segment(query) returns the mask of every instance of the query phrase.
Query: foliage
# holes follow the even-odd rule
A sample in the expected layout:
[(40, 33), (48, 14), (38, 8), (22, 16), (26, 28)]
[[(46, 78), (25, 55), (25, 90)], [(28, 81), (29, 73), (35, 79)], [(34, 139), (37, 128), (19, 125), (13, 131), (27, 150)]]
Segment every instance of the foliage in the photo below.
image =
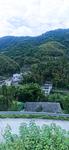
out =
[[(41, 85), (47, 81), (53, 81), (53, 85), (57, 88), (57, 86), (60, 87), (65, 87), (69, 89), (69, 65), (68, 63), (64, 63), (66, 64), (59, 62), (61, 61), (50, 61), (46, 63), (40, 63), (36, 65), (32, 65), (31, 72), (30, 74), (24, 75), (23, 76), (22, 81), (23, 85), (24, 83), (28, 83), (32, 82), (37, 83)], [(65, 60), (65, 58), (63, 57), (61, 58)]]
[(33, 102), (44, 101), (45, 97), (45, 95), (43, 91), (42, 93), (42, 88), (40, 88), (40, 86), (36, 83), (29, 83), (31, 84), (27, 84), (22, 87), (17, 88), (16, 95), (17, 98), (18, 96), (18, 101), (27, 102)]
[(6, 141), (5, 143), (1, 143), (0, 145), (0, 149), (3, 150), (7, 149), (11, 149), (16, 150), (14, 149), (22, 150), (20, 149), (33, 150), (55, 150), (55, 149), (57, 150), (62, 149), (60, 150), (64, 149), (68, 150), (69, 148), (69, 132), (64, 131), (66, 130), (61, 129), (61, 127), (60, 126), (56, 126), (56, 124), (54, 123), (51, 124), (49, 128), (49, 126), (44, 124), (42, 127), (42, 129), (40, 129), (40, 127), (35, 124), (34, 120), (31, 120), (28, 127), (26, 123), (21, 123), (20, 128), (19, 126), (19, 130), (20, 136), (19, 137), (15, 134), (11, 134), (11, 128), (8, 124), (5, 130), (5, 132), (3, 136), (4, 137)]
[(66, 109), (69, 114), (69, 93), (67, 97), (66, 97), (64, 105), (65, 109), (65, 111)]
[(48, 96), (48, 100), (46, 101), (51, 102), (55, 102), (60, 103), (62, 109), (65, 109), (65, 100), (67, 96), (65, 96), (61, 94), (57, 93), (59, 94), (55, 93), (53, 94), (52, 94)]
[(47, 119), (60, 120), (64, 120), (69, 121), (69, 117), (67, 116), (68, 117), (61, 116), (51, 115), (47, 115), (33, 114), (28, 115), (30, 114), (0, 114), (0, 118), (36, 118), (43, 119)]
[(0, 90), (0, 94), (1, 92), (0, 97), (0, 111), (5, 110), (16, 110), (14, 111), (19, 110), (23, 109), (21, 108), (23, 107), (18, 107), (17, 102), (14, 103), (13, 100), (14, 100), (15, 92), (16, 88), (15, 90), (15, 86), (11, 85), (11, 86), (2, 85), (2, 88)]
[(46, 62), (50, 59), (55, 59), (56, 56), (57, 58), (62, 56), (65, 55), (69, 61), (69, 29), (57, 29), (59, 30), (50, 31), (43, 34), (39, 36), (35, 37), (15, 37), (9, 36), (11, 37), (6, 37), (0, 38), (0, 44), (1, 42), (0, 46), (1, 52), (2, 53), (7, 56), (16, 61), (20, 66), (21, 67), (22, 67), (26, 64), (31, 65), (29, 64), (39, 63), (40, 61), (42, 62)]
[(1, 54), (0, 55), (0, 75), (8, 75), (8, 76), (12, 74), (17, 72), (18, 71), (19, 73), (20, 69), (20, 68), (18, 64), (14, 61), (8, 57)]
[(59, 56), (63, 56), (65, 51), (66, 47), (65, 47), (59, 43), (55, 41), (51, 41), (53, 42), (49, 42), (45, 44), (41, 44), (43, 45), (39, 46), (39, 49), (37, 53), (41, 54), (41, 56), (45, 55), (49, 55), (49, 57), (52, 56), (58, 57)]
[(7, 110), (7, 101), (6, 97), (5, 97), (2, 95), (0, 95), (0, 111), (5, 110)]

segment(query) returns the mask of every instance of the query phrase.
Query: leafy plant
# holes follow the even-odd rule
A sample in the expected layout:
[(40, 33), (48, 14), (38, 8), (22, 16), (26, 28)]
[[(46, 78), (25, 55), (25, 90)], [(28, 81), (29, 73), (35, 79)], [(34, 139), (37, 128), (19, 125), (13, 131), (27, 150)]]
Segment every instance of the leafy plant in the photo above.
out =
[(20, 127), (19, 128), (19, 136), (18, 136), (15, 134), (11, 134), (11, 128), (8, 124), (5, 130), (5, 132), (3, 136), (4, 137), (6, 141), (5, 143), (1, 143), (0, 146), (0, 150), (13, 150), (11, 149), (16, 150), (14, 149), (21, 150), (60, 150), (58, 149), (63, 150), (69, 150), (69, 130), (67, 133), (65, 130), (61, 129), (61, 127), (60, 126), (56, 126), (56, 125), (57, 124), (53, 123), (49, 126), (44, 124), (41, 128), (35, 124), (35, 120), (31, 120), (28, 126), (27, 125), (26, 123), (21, 123)]

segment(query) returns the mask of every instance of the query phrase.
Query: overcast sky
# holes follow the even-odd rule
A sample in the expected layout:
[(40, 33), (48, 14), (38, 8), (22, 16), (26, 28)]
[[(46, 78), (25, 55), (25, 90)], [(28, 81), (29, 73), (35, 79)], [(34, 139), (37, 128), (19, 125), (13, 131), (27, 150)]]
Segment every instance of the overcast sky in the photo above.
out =
[(20, 36), (35, 36), (40, 35), (45, 32), (48, 31), (60, 28), (69, 28), (69, 0), (0, 0), (0, 37), (7, 36), (7, 35)]

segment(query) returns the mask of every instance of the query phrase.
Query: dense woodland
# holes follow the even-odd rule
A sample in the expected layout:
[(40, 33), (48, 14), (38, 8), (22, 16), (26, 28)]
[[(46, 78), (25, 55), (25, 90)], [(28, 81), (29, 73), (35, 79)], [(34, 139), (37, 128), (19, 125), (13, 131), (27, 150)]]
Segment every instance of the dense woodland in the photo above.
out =
[(53, 86), (56, 87), (56, 86), (59, 87), (67, 87), (65, 88), (69, 89), (69, 63), (67, 63), (67, 59), (65, 57), (61, 57), (61, 59), (57, 61), (49, 61), (46, 63), (41, 63), (32, 65), (31, 69), (31, 73), (27, 74), (28, 75), (23, 75), (22, 80), (21, 82), (24, 83), (29, 83), (33, 82), (34, 83), (39, 83), (37, 84), (41, 85), (47, 81), (53, 81)]
[[(67, 103), (69, 104), (69, 100), (68, 95), (61, 97), (62, 96), (57, 94), (50, 99), (50, 95), (49, 97), (45, 96), (43, 92), (41, 92), (41, 88), (43, 84), (47, 81), (53, 81), (53, 86), (57, 88), (58, 87), (69, 89), (69, 29), (57, 29), (59, 30), (50, 31), (43, 34), (39, 36), (35, 37), (15, 37), (11, 36), (0, 38), (0, 75), (3, 76), (10, 76), (10, 75), (21, 71), (25, 68), (27, 67), (30, 68), (30, 73), (22, 76), (22, 80), (19, 82), (24, 86), (22, 87), (15, 88), (14, 86), (6, 87), (2, 87), (0, 90), (0, 101), (1, 105), (5, 106), (5, 108), (0, 107), (4, 110), (11, 110), (13, 105), (13, 110), (17, 110), (19, 109), (16, 102), (15, 105), (12, 100), (16, 101), (20, 101), (24, 102), (29, 101), (45, 101), (60, 102), (63, 110), (67, 110), (69, 113), (69, 109), (65, 104), (67, 99)], [(4, 90), (5, 88), (5, 92), (3, 92)], [(64, 99), (63, 101), (62, 103), (62, 99)], [(60, 98), (55, 98), (58, 97)], [(14, 91), (14, 95), (13, 93)]]
[(8, 56), (9, 57), (15, 61), (19, 64), (21, 68), (24, 67), (25, 63), (27, 66), (27, 64), (29, 65), (41, 62), (47, 62), (48, 60), (52, 60), (57, 57), (57, 58), (62, 56), (66, 56), (66, 57), (69, 62), (69, 29), (57, 29), (59, 30), (50, 31), (43, 34), (39, 36), (35, 37), (6, 37), (0, 38), (0, 52), (4, 55)]
[(0, 76), (5, 75), (11, 76), (10, 75), (15, 73), (16, 72), (20, 72), (20, 68), (19, 64), (18, 64), (13, 60), (8, 57), (1, 54), (0, 55)]
[(32, 83), (28, 84), (23, 85), (25, 86), (20, 87), (16, 87), (13, 85), (10, 86), (2, 85), (2, 87), (0, 87), (0, 111), (5, 110), (12, 111), (10, 110), (15, 111), (13, 110), (18, 111), (24, 108), (22, 107), (24, 106), (19, 106), (19, 102), (24, 102), (22, 103), (31, 102), (57, 102), (57, 103), (59, 102), (61, 106), (63, 112), (64, 111), (65, 113), (69, 113), (69, 96), (68, 94), (52, 93), (50, 94), (52, 95), (45, 95), (43, 90), (42, 92), (42, 87), (41, 87), (36, 83)]

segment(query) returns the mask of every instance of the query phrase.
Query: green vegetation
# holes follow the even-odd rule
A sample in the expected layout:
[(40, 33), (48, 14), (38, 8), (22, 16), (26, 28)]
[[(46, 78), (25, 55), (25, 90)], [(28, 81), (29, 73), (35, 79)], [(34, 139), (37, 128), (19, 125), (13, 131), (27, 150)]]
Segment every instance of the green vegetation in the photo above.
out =
[(4, 86), (0, 87), (0, 111), (4, 110), (7, 111), (5, 110), (12, 111), (19, 111), (23, 109), (25, 107), (23, 106), (19, 106), (20, 102), (22, 103), (29, 102), (53, 102), (60, 103), (61, 109), (62, 107), (62, 112), (67, 113), (69, 113), (69, 96), (68, 94), (56, 93), (49, 95), (46, 96), (40, 87), (37, 83), (29, 83), (31, 84), (27, 84), (22, 87), (18, 87), (14, 88), (16, 87), (12, 85), (10, 86), (2, 85)]
[[(28, 74), (22, 76), (22, 80), (19, 82), (24, 86), (22, 87), (18, 87), (16, 88), (13, 86), (8, 87), (4, 86), (1, 88), (0, 89), (0, 110), (19, 110), (18, 103), (16, 102), (37, 101), (35, 102), (41, 101), (45, 101), (45, 102), (49, 101), (54, 102), (60, 102), (60, 103), (62, 110), (63, 110), (68, 113), (69, 111), (69, 96), (64, 94), (61, 96), (57, 93), (58, 94), (53, 94), (49, 96), (44, 96), (46, 95), (42, 92), (42, 88), (41, 88), (46, 81), (51, 81), (53, 82), (53, 86), (57, 89), (57, 87), (60, 88), (65, 88), (69, 90), (69, 62), (68, 64), (69, 58), (69, 29), (59, 29), (57, 30), (51, 31), (36, 37), (14, 37), (12, 36), (0, 38), (0, 75), (10, 76), (10, 75), (20, 71), (20, 69), (24, 70), (24, 66), (30, 68), (31, 68), (31, 72)], [(68, 106), (68, 107), (64, 104), (66, 103)], [(15, 100), (15, 104), (14, 102)]]
[(40, 88), (40, 86), (36, 83), (29, 83), (31, 84), (27, 84), (22, 87), (20, 87), (17, 89), (16, 90), (16, 96), (18, 99), (18, 101), (27, 102), (33, 102), (44, 101), (45, 97), (45, 95), (43, 91), (42, 93), (42, 88)]
[(42, 57), (44, 54), (44, 56), (48, 55), (49, 57), (52, 56), (56, 57), (61, 56), (63, 56), (65, 52), (66, 48), (66, 47), (55, 41), (51, 41), (53, 42), (49, 42), (45, 44), (41, 44), (43, 45), (39, 46), (39, 49), (37, 53), (40, 54), (41, 54)]
[(60, 116), (52, 115), (47, 115), (33, 114), (28, 115), (30, 114), (0, 114), (0, 118), (29, 118), (27, 119), (33, 118), (46, 119), (60, 120), (64, 120), (69, 121), (69, 117)]
[(0, 55), (0, 75), (6, 75), (10, 76), (10, 75), (20, 71), (20, 68), (18, 64), (14, 61), (8, 57), (1, 54)]
[(56, 30), (48, 32), (45, 32), (47, 33), (40, 35), (42, 36), (32, 37), (5, 37), (0, 39), (0, 43), (1, 43), (0, 47), (1, 51), (2, 54), (7, 56), (14, 60), (15, 61), (21, 66), (19, 67), (24, 67), (25, 63), (27, 65), (37, 64), (35, 63), (43, 62), (47, 62), (49, 60), (55, 59), (56, 56), (58, 58), (64, 55), (66, 56), (67, 60), (69, 60), (69, 29), (66, 30), (62, 29), (64, 30), (59, 29), (61, 30)]
[[(66, 60), (69, 61), (69, 29), (66, 30), (62, 29), (64, 30), (59, 29), (61, 30), (56, 30), (48, 32), (45, 33), (40, 36), (34, 37), (15, 37), (11, 36), (0, 38), (0, 52), (2, 55), (0, 55), (0, 74), (3, 75), (8, 74), (12, 74), (18, 72), (20, 70), (19, 67), (23, 69), (25, 65), (31, 66), (32, 64), (37, 65), (41, 63), (41, 62), (46, 63), (51, 60), (51, 61), (60, 60), (61, 57), (64, 56), (68, 59)], [(11, 59), (7, 58), (10, 57)], [(2, 56), (4, 55), (5, 55), (6, 56)], [(59, 67), (58, 70), (60, 69)], [(7, 56), (9, 57), (6, 57)], [(63, 69), (63, 66), (62, 67)]]
[(24, 83), (28, 83), (32, 82), (37, 83), (41, 85), (47, 81), (53, 81), (53, 86), (56, 87), (60, 87), (64, 88), (62, 87), (69, 89), (69, 63), (66, 62), (67, 63), (63, 63), (63, 59), (65, 61), (66, 59), (65, 57), (61, 57), (60, 61), (49, 61), (46, 63), (41, 63), (34, 65), (32, 65), (31, 72), (30, 74), (24, 75), (23, 76), (22, 81), (23, 85)]
[(14, 88), (16, 87), (12, 85), (10, 86), (2, 85), (4, 86), (0, 87), (0, 111), (5, 110), (10, 110), (15, 111), (13, 110), (17, 111), (21, 110), (23, 107), (24, 106), (19, 106), (19, 103), (18, 102), (34, 101), (43, 101), (45, 97), (45, 95), (43, 91), (42, 93), (42, 88), (40, 88), (40, 87), (37, 83), (33, 84), (35, 83), (31, 83), (26, 85), (25, 85), (22, 87), (18, 87)]
[(53, 123), (52, 123), (49, 128), (49, 126), (44, 124), (42, 127), (42, 129), (40, 129), (40, 127), (35, 124), (34, 120), (31, 120), (28, 127), (26, 123), (21, 123), (20, 127), (19, 128), (19, 135), (21, 136), (17, 137), (19, 136), (15, 134), (11, 134), (11, 128), (8, 124), (5, 130), (5, 132), (3, 136), (6, 141), (5, 143), (1, 143), (0, 145), (0, 149), (2, 150), (11, 149), (16, 150), (14, 149), (22, 150), (20, 149), (29, 150), (56, 150), (54, 149), (58, 150), (61, 149), (61, 150), (65, 149), (68, 150), (69, 148), (69, 132), (65, 132), (67, 131), (61, 129), (61, 127), (55, 125), (57, 124)]
[(2, 87), (0, 87), (0, 111), (5, 111), (3, 110), (8, 111), (6, 110), (10, 111), (8, 110), (12, 111), (16, 110), (14, 111), (19, 111), (24, 107), (22, 106), (18, 106), (19, 103), (16, 101), (14, 103), (15, 98), (15, 94), (16, 90), (15, 86), (11, 85), (11, 86), (2, 85)]

